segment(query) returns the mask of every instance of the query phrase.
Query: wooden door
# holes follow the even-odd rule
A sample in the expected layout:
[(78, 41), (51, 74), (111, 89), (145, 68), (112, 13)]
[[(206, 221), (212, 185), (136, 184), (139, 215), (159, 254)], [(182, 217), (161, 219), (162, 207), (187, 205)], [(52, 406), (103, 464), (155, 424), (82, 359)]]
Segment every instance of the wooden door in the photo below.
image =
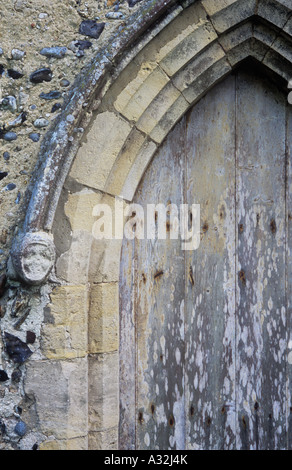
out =
[(216, 86), (180, 121), (156, 154), (141, 183), (134, 200), (146, 208), (146, 204), (201, 204), (201, 243), (196, 251), (182, 251), (181, 240), (124, 240), (121, 257), (120, 300), (121, 335), (120, 340), (120, 448), (125, 449), (292, 449), (291, 392), (291, 261), (289, 256), (291, 245), (291, 182), (290, 149), (292, 138), (292, 114), (285, 95), (264, 78), (240, 71)]

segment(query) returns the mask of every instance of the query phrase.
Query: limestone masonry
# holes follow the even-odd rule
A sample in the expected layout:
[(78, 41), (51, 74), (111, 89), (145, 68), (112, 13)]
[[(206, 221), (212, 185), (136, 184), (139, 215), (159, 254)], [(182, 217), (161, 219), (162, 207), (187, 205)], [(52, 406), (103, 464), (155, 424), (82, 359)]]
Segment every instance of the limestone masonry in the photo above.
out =
[[(70, 87), (81, 70), (107, 41), (114, 29), (139, 7), (134, 0), (125, 1), (73, 0), (52, 1), (26, 0), (2, 0), (0, 6), (0, 127), (1, 165), (0, 169), (1, 191), (0, 243), (1, 295), (0, 382), (0, 449), (36, 449), (46, 438), (44, 434), (34, 431), (34, 421), (38, 417), (27, 410), (31, 407), (28, 390), (24, 396), (23, 381), (24, 363), (32, 353), (39, 355), (41, 325), (39, 292), (23, 289), (18, 282), (6, 283), (6, 265), (13, 238), (25, 216), (26, 194), (37, 160), (42, 138), (62, 108)], [(42, 333), (42, 345), (49, 359), (59, 358), (66, 334), (66, 325), (71, 324), (75, 332), (72, 337), (69, 351), (64, 352), (64, 358), (69, 360), (87, 350), (87, 324), (80, 314), (84, 307), (83, 298), (87, 295), (85, 287), (58, 288), (51, 298), (52, 314), (47, 306), (45, 313), (48, 319), (53, 318), (55, 299), (61, 302), (62, 307), (56, 307), (58, 320), (47, 321)], [(59, 444), (42, 443), (42, 448), (58, 447), (74, 447), (76, 439), (78, 448), (87, 448), (86, 438), (79, 437), (81, 430), (77, 428), (69, 444), (62, 444), (62, 438), (68, 438), (65, 421), (59, 428)], [(80, 359), (80, 373), (76, 371), (76, 384), (80, 387), (84, 386), (82, 363)], [(20, 330), (28, 309), (30, 319), (25, 332)], [(50, 371), (46, 370), (48, 385), (55, 387)], [(97, 340), (97, 349), (101, 351), (104, 339)], [(117, 338), (112, 337), (108, 339), (116, 347)], [(102, 289), (97, 287), (96, 296), (101, 295)], [(9, 334), (6, 330), (17, 332), (16, 336)], [(52, 362), (54, 374), (59, 373)], [(50, 404), (44, 413), (50, 413)], [(98, 313), (94, 322), (99, 324)], [(115, 294), (110, 286), (110, 296)], [(72, 411), (72, 419), (78, 419)], [(48, 435), (54, 432), (48, 428)], [(52, 338), (55, 345), (49, 343)], [(68, 308), (67, 299), (72, 309)], [(26, 412), (31, 416), (25, 418)]]
[[(247, 60), (258, 67), (288, 95), (288, 83), (292, 76), (292, 0), (61, 0), (0, 0), (0, 342), (0, 450), (60, 450), (117, 449), (119, 445), (120, 396), (127, 397), (128, 383), (120, 383), (119, 372), (124, 363), (119, 359), (120, 327), (127, 331), (127, 325), (121, 325), (119, 294), (121, 240), (96, 240), (93, 235), (94, 209), (97, 204), (108, 204), (114, 212), (116, 197), (122, 199), (125, 207), (131, 202), (149, 163), (176, 124), (209, 90)], [(137, 420), (135, 416), (125, 426), (130, 433)], [(129, 404), (126, 398), (121, 407), (123, 413)], [(127, 354), (128, 337), (123, 347)]]

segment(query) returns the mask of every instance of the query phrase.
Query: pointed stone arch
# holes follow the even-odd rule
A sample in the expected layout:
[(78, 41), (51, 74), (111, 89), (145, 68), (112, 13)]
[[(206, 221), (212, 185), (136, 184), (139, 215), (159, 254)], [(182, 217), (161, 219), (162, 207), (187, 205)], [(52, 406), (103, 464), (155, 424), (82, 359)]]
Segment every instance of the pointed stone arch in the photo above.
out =
[[(76, 348), (70, 352), (65, 344), (55, 347), (53, 336), (55, 331), (47, 332), (44, 353), (50, 361), (62, 361), (69, 357), (74, 361), (85, 360), (88, 373), (84, 396), (88, 409), (88, 421), (82, 423), (83, 433), (89, 432), (89, 448), (114, 448), (117, 444), (118, 414), (118, 340), (119, 318), (118, 291), (120, 240), (97, 241), (92, 234), (94, 206), (99, 203), (108, 203), (114, 210), (116, 197), (123, 199), (125, 204), (131, 201), (146, 169), (158, 148), (181, 117), (209, 90), (245, 60), (251, 59), (258, 64), (288, 92), (287, 85), (292, 76), (292, 10), (289, 0), (208, 0), (180, 2), (153, 0), (147, 2), (127, 23), (122, 31), (117, 31), (107, 49), (99, 52), (91, 65), (78, 77), (64, 110), (43, 144), (31, 191), (31, 197), (24, 225), (12, 249), (12, 263), (17, 274), (25, 283), (44, 283), (50, 274), (47, 268), (36, 277), (24, 272), (22, 259), (30, 244), (35, 244), (36, 237), (52, 251), (52, 238), (57, 250), (56, 275), (65, 283), (53, 292), (53, 302), (63, 306), (73, 302), (81, 305), (83, 313), (80, 320), (86, 331), (82, 339), (76, 337)], [(73, 386), (70, 393), (74, 402), (76, 393)], [(53, 266), (54, 257), (49, 259)]]

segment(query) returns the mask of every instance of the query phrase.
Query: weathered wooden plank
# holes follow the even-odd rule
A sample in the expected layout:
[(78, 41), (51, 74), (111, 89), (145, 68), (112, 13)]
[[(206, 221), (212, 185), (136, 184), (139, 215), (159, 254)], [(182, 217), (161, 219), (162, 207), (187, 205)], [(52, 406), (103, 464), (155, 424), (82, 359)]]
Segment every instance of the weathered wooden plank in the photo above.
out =
[[(137, 351), (137, 397), (136, 408), (137, 430), (136, 435), (138, 449), (184, 449), (184, 432), (185, 428), (184, 415), (184, 254), (181, 250), (181, 240), (170, 240), (169, 235), (172, 227), (166, 219), (167, 240), (136, 240), (136, 260), (137, 264), (136, 287), (137, 303), (136, 307)], [(147, 204), (162, 204), (166, 207), (170, 203), (178, 205), (183, 204), (184, 181), (184, 138), (185, 120), (183, 119), (160, 149), (144, 178), (135, 200), (146, 209)], [(157, 225), (162, 217), (158, 211)]]
[(286, 447), (286, 387), (285, 380), (287, 339), (286, 335), (285, 270), (285, 97), (273, 86), (266, 81), (241, 72), (237, 79), (237, 181), (237, 201), (238, 243), (236, 264), (238, 273), (236, 295), (237, 309), (237, 403), (238, 425), (237, 447), (241, 449), (280, 449)]
[(135, 245), (133, 240), (124, 239), (121, 255), (120, 270), (120, 287), (119, 291), (120, 305), (120, 346), (119, 350), (120, 358), (120, 411), (119, 434), (119, 449), (124, 450), (135, 449), (136, 443), (136, 415), (135, 411), (136, 397), (136, 379), (135, 375), (136, 367), (136, 343), (135, 312), (134, 308), (135, 302), (135, 291), (134, 287), (135, 277), (134, 249)]
[(189, 115), (187, 139), (187, 195), (188, 203), (199, 203), (201, 207), (201, 243), (199, 249), (188, 254), (187, 264), (189, 272), (186, 299), (187, 320), (186, 329), (186, 410), (188, 418), (187, 434), (188, 448), (193, 449), (233, 449), (235, 445), (235, 391), (234, 387), (235, 371), (235, 303), (234, 293), (235, 277), (235, 165), (234, 161), (235, 149), (235, 77), (231, 76), (212, 90), (196, 106)]
[(287, 294), (286, 298), (287, 306), (287, 334), (288, 338), (287, 365), (287, 426), (288, 430), (287, 445), (288, 450), (292, 450), (292, 320), (292, 270), (292, 263), (291, 259), (292, 247), (292, 106), (287, 104), (287, 127), (286, 150), (286, 166), (287, 170), (286, 189), (286, 221), (287, 227), (286, 232), (287, 236), (286, 255), (286, 278)]

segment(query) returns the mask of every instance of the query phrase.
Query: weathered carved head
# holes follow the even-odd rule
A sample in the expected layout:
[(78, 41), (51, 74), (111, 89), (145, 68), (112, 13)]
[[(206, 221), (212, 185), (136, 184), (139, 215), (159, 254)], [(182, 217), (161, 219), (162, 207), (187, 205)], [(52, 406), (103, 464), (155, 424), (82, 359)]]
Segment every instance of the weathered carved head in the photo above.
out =
[(34, 233), (28, 233), (19, 240), (14, 246), (11, 253), (11, 260), (16, 273), (19, 278), (26, 283), (32, 285), (39, 285), (46, 281), (53, 267), (55, 259), (55, 250), (53, 241), (50, 235), (44, 232), (38, 232)]

